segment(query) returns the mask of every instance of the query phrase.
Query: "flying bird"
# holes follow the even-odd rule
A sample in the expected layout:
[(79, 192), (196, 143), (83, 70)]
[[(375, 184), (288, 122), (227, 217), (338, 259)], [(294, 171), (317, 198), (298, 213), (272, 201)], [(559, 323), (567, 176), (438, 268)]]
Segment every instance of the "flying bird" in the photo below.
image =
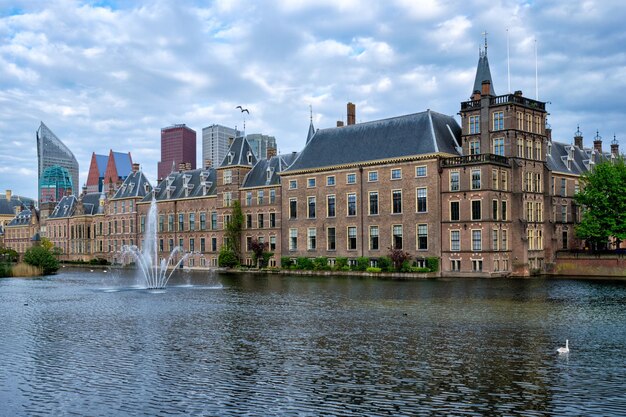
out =
[(250, 114), (249, 110), (244, 108), (241, 107), (243, 106), (237, 106), (236, 108), (240, 109), (242, 113), (245, 112), (249, 114)]

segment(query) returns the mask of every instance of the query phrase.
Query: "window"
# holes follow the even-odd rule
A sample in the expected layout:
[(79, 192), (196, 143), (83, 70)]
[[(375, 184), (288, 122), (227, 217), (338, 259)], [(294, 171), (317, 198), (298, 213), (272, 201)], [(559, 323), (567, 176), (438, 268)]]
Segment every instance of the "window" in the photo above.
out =
[(498, 220), (498, 211), (499, 205), (497, 200), (492, 200), (492, 219), (494, 220)]
[(492, 229), (492, 249), (493, 251), (497, 251), (498, 249), (498, 230), (496, 229)]
[(459, 191), (460, 187), (460, 172), (456, 171), (452, 171), (451, 173), (450, 171), (450, 191)]
[(348, 227), (348, 234), (347, 249), (350, 250), (356, 250), (357, 248), (357, 231), (356, 227), (350, 226), (352, 227)]
[(469, 119), (469, 134), (476, 134), (480, 133), (480, 116), (476, 115), (477, 116), (470, 116)]
[(518, 111), (516, 114), (517, 125), (517, 129), (519, 130), (523, 130), (523, 113)]
[(289, 189), (297, 189), (297, 180), (290, 180), (289, 183)]
[(200, 215), (200, 230), (206, 230), (206, 214), (205, 212), (201, 212)]
[(326, 185), (329, 186), (334, 186), (335, 184), (335, 176), (327, 176), (326, 179)]
[(216, 237), (212, 237), (211, 240), (211, 250), (212, 252), (216, 252), (217, 250), (217, 239)]
[(259, 190), (257, 193), (257, 200), (259, 205), (265, 204), (264, 203), (264, 190)]
[(223, 203), (224, 207), (230, 207), (231, 205), (232, 197), (232, 193), (230, 192), (224, 192), (223, 197)]
[(316, 198), (314, 197), (308, 197), (307, 202), (308, 200), (307, 206), (308, 208), (307, 213), (307, 217), (310, 219), (314, 219), (316, 216)]
[(472, 155), (476, 155), (480, 154), (480, 141), (476, 139), (469, 142), (469, 154)]
[(460, 251), (460, 231), (458, 230), (451, 230), (450, 233), (450, 250), (456, 252)]
[(195, 213), (189, 213), (189, 230), (192, 231), (196, 230)]
[(258, 215), (257, 213), (257, 227), (260, 229), (264, 227), (264, 215), (263, 213), (259, 213)]
[(327, 198), (327, 217), (335, 217), (336, 213), (335, 206), (336, 208), (336, 199), (335, 195), (328, 195)]
[(508, 234), (506, 229), (502, 229), (504, 230), (501, 230), (501, 250), (506, 251), (507, 249), (507, 240)]
[(269, 249), (270, 251), (274, 251), (276, 248), (276, 236), (270, 236), (269, 241)]
[(494, 131), (499, 130), (503, 130), (504, 128), (504, 112), (500, 111), (501, 112), (494, 112), (493, 115), (493, 129)]
[(526, 204), (526, 218), (529, 222), (533, 222), (534, 221), (533, 216), (533, 202), (527, 201)]
[(402, 213), (402, 191), (400, 190), (392, 190), (392, 212), (393, 214), (397, 214)]
[(169, 214), (168, 217), (168, 232), (173, 232), (174, 230), (174, 214)]
[[(143, 233), (145, 232), (145, 224), (146, 216), (144, 215), (143, 214), (140, 218), (140, 232)], [(100, 221), (99, 225), (100, 233), (98, 234), (102, 235), (102, 224)]]
[(483, 265), (483, 261), (481, 260), (472, 260), (472, 268), (473, 272), (482, 272)]
[(206, 251), (206, 241), (204, 237), (203, 237), (201, 238), (200, 239), (200, 252), (203, 253)]
[(275, 189), (271, 189), (269, 194), (270, 196), (270, 204), (275, 204), (276, 198), (276, 191)]
[(224, 227), (227, 227), (230, 223), (231, 219), (231, 215), (229, 214), (225, 214), (223, 217), (224, 220), (223, 221)]
[(566, 205), (562, 205), (561, 208), (561, 220), (563, 223), (567, 222), (567, 207)]
[(472, 250), (475, 251), (481, 251), (482, 249), (482, 231), (480, 230), (472, 230)]
[(561, 180), (561, 189), (560, 194), (562, 197), (566, 197), (567, 195), (567, 179), (563, 178)]
[(507, 191), (508, 185), (508, 174), (506, 171), (502, 171), (501, 174), (501, 187), (503, 191)]
[(471, 219), (474, 220), (481, 220), (482, 216), (481, 211), (481, 200), (472, 200), (471, 203), (471, 209), (472, 207), (471, 215)]
[(179, 242), (178, 246), (179, 246), (181, 250), (185, 250), (184, 245), (184, 239), (182, 238), (180, 238), (178, 244)]
[[(159, 232), (163, 232), (164, 230), (164, 217), (163, 215), (159, 215)], [(109, 236), (111, 233), (111, 224), (109, 221)]]
[(169, 252), (172, 252), (174, 248), (174, 240), (172, 239), (170, 239), (168, 240)]
[(368, 174), (368, 182), (374, 182), (378, 181), (378, 172), (376, 171), (369, 171)]
[(251, 206), (252, 204), (252, 192), (247, 192), (246, 195), (246, 204), (247, 206)]
[(517, 141), (517, 156), (521, 158), (525, 157), (524, 156), (524, 148), (523, 144), (524, 142), (522, 138), (518, 138)]
[(218, 227), (217, 222), (218, 218), (217, 216), (217, 212), (212, 212), (211, 215), (211, 228), (212, 230), (216, 230)]
[(312, 188), (316, 186), (316, 179), (314, 178), (308, 178), (307, 181), (307, 186), (308, 188)]
[(419, 213), (423, 213), (427, 212), (427, 188), (419, 188), (416, 190), (417, 206), (416, 205), (418, 214)]
[(289, 215), (290, 219), (296, 219), (297, 217), (297, 199), (293, 198), (291, 198), (289, 202)]
[(347, 197), (347, 212), (348, 216), (355, 216), (356, 214), (356, 194), (354, 193), (349, 193)]
[(502, 222), (507, 220), (507, 201), (503, 200), (502, 202), (501, 200), (501, 209), (500, 214)]
[(356, 174), (354, 173), (350, 173), (346, 175), (346, 183), (349, 184), (355, 184), (356, 182)]
[(194, 238), (190, 238), (189, 241), (189, 250), (190, 252), (194, 252), (195, 250), (195, 240)]
[(225, 170), (223, 176), (223, 184), (231, 184), (232, 182), (232, 171), (230, 170)]
[(378, 192), (369, 192), (369, 214), (372, 215), (378, 215)]
[(417, 249), (420, 250), (427, 250), (428, 248), (428, 228), (427, 224), (418, 224), (417, 227)]
[(272, 228), (276, 227), (276, 213), (272, 212), (270, 213), (269, 214), (269, 227)]
[(535, 246), (534, 234), (534, 230), (529, 228), (527, 231), (527, 235), (528, 247), (529, 250), (533, 250), (536, 249)]
[(580, 190), (579, 184), (578, 180), (575, 180), (574, 185), (574, 195), (578, 194)]
[(289, 242), (289, 250), (297, 250), (297, 229), (293, 228), (289, 230), (289, 237), (290, 235)]
[(308, 239), (307, 242), (307, 249), (310, 250), (315, 250), (316, 248), (316, 228), (309, 228), (307, 232)]
[(393, 180), (397, 180), (402, 178), (402, 176), (401, 169), (397, 168), (399, 169), (392, 169), (391, 172), (391, 179)]
[(416, 169), (416, 177), (426, 177), (427, 175), (427, 166), (417, 166)]
[(543, 222), (543, 204), (540, 202), (536, 202), (535, 205), (535, 209), (536, 213), (535, 218), (537, 222)]
[(460, 219), (460, 202), (458, 201), (451, 201), (450, 204), (450, 220), (453, 221), (459, 221)]
[(568, 249), (568, 231), (563, 231), (562, 234), (562, 249)]
[(403, 239), (403, 226), (401, 225), (393, 225), (392, 227), (393, 245), (393, 249), (402, 249)]
[(454, 271), (460, 271), (461, 267), (461, 260), (459, 259), (457, 260), (451, 260), (451, 270)]
[(164, 241), (163, 239), (159, 239), (159, 252), (163, 252), (164, 250)]
[(335, 227), (329, 227), (327, 230), (327, 250), (332, 251), (336, 250), (336, 231)]
[(370, 242), (370, 250), (378, 250), (379, 248), (379, 230), (378, 226), (370, 226), (369, 228)]
[(178, 216), (178, 231), (184, 231), (184, 214), (182, 213), (181, 212)]
[(252, 228), (252, 214), (246, 214), (246, 228)]
[(471, 189), (475, 190), (481, 188), (481, 170), (479, 169), (472, 169), (471, 172)]
[(498, 179), (499, 180), (498, 170), (494, 170), (496, 169), (492, 170), (492, 188), (493, 190), (497, 190), (499, 185)]
[(493, 141), (493, 153), (496, 155), (504, 156), (504, 138), (495, 138)]
[(528, 139), (527, 138), (526, 145), (526, 158), (528, 159), (532, 159), (533, 157), (533, 151), (532, 140)]
[(543, 159), (542, 154), (542, 145), (540, 141), (536, 141), (535, 144), (535, 158), (539, 160), (541, 160)]

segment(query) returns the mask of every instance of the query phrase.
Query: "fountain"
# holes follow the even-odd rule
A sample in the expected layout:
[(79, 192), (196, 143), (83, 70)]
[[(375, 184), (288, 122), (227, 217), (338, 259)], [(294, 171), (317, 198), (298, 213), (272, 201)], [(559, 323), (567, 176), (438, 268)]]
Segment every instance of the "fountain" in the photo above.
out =
[(143, 275), (146, 288), (151, 289), (161, 289), (165, 287), (172, 274), (190, 254), (183, 254), (173, 268), (168, 272), (168, 267), (176, 254), (183, 252), (181, 248), (177, 246), (171, 252), (168, 258), (158, 261), (157, 228), (157, 203), (153, 194), (150, 208), (147, 216), (142, 248), (141, 250), (135, 245), (124, 245), (122, 248), (122, 253), (132, 255)]

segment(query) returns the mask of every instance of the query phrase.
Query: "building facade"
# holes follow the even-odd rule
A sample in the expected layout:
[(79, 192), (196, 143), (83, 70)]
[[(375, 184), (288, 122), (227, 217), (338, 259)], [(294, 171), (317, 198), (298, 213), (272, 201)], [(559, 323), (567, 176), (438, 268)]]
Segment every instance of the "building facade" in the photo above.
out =
[(225, 158), (229, 148), (235, 138), (241, 136), (241, 134), (238, 130), (217, 124), (214, 124), (202, 129), (202, 163), (205, 168), (219, 166)]
[(123, 182), (132, 171), (132, 157), (130, 153), (115, 152), (111, 150), (108, 155), (99, 155), (92, 153), (86, 185), (86, 191), (89, 193), (95, 193), (102, 192), (105, 188), (109, 189), (116, 188)]
[[(79, 164), (71, 151), (42, 121), (36, 133), (36, 138), (38, 158), (38, 199), (40, 203), (48, 201), (57, 201), (69, 191), (75, 193), (78, 191), (79, 177)], [(63, 191), (59, 190), (57, 184), (51, 181), (57, 177), (62, 181), (63, 187)], [(58, 175), (68, 173), (70, 178), (66, 178), (67, 175)], [(54, 191), (50, 188), (54, 184)]]
[(196, 132), (188, 127), (184, 124), (178, 124), (161, 129), (161, 159), (158, 163), (157, 171), (159, 180), (165, 178), (170, 172), (177, 170), (180, 164), (189, 164), (191, 169), (196, 169)]

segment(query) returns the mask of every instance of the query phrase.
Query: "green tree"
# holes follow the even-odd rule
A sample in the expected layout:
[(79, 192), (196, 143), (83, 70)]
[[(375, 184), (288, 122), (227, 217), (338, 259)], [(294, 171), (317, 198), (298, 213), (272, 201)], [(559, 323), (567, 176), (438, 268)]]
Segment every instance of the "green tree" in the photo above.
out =
[(218, 256), (218, 265), (221, 267), (233, 268), (239, 265), (239, 260), (231, 249), (225, 246), (220, 247), (220, 252)]
[(40, 245), (46, 249), (46, 250), (50, 251), (54, 248), (54, 244), (46, 237), (42, 237), (40, 243)]
[(49, 275), (55, 273), (59, 268), (59, 263), (58, 261), (51, 251), (40, 245), (29, 248), (24, 255), (24, 262), (41, 269), (44, 275)]
[(593, 170), (581, 176), (581, 190), (575, 197), (577, 204), (581, 205), (583, 213), (580, 224), (576, 226), (576, 236), (587, 241), (594, 247), (605, 244), (611, 236), (620, 241), (626, 239), (626, 165), (623, 159), (619, 159), (613, 162), (604, 162), (595, 166)]
[(257, 239), (252, 239), (250, 245), (250, 249), (253, 253), (253, 258), (257, 268), (263, 268), (267, 266), (267, 263), (271, 255), (266, 251), (270, 244), (263, 242), (261, 242)]
[(240, 203), (237, 199), (232, 202), (232, 210), (230, 220), (226, 227), (226, 235), (229, 248), (234, 254), (240, 263), (241, 257), (241, 240), (244, 218)]

